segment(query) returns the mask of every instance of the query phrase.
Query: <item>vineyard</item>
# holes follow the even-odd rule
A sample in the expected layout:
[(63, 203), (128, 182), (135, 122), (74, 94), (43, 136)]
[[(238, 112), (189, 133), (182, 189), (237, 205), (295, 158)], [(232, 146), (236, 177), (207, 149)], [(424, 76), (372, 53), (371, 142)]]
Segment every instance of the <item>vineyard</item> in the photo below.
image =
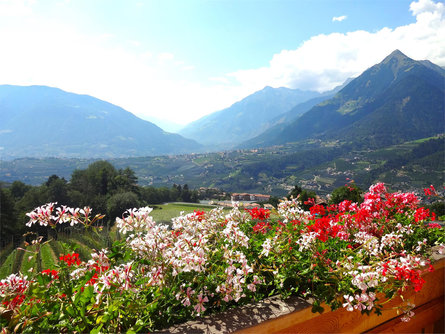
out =
[[(115, 227), (108, 228), (104, 228), (100, 234), (94, 234), (89, 230), (71, 229), (57, 235), (57, 240), (52, 239), (41, 246), (40, 253), (41, 263), (38, 263), (37, 258), (30, 253), (29, 249), (25, 249), (23, 241), (18, 248), (14, 248), (12, 243), (8, 244), (4, 249), (0, 250), (0, 280), (11, 274), (20, 272), (26, 275), (30, 270), (34, 271), (41, 271), (42, 269), (53, 268), (57, 262), (60, 255), (67, 252), (67, 248), (71, 249), (75, 248), (81, 260), (88, 261), (93, 250), (98, 250), (109, 247), (113, 242), (122, 238)], [(196, 210), (209, 211), (214, 206), (183, 203), (169, 203), (161, 205), (156, 205), (151, 215), (156, 222), (169, 223), (173, 217), (178, 216), (181, 212), (190, 213)]]

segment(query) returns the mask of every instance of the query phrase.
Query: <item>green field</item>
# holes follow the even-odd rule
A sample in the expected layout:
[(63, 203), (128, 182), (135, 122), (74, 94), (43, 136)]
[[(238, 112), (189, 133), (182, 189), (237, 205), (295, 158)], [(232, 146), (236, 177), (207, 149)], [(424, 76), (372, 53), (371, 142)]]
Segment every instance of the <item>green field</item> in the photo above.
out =
[(166, 204), (154, 206), (154, 210), (151, 213), (151, 215), (156, 222), (163, 223), (167, 223), (171, 222), (171, 219), (180, 215), (181, 212), (184, 212), (186, 214), (191, 213), (195, 210), (207, 211), (211, 210), (217, 206), (210, 205), (191, 203), (166, 203)]

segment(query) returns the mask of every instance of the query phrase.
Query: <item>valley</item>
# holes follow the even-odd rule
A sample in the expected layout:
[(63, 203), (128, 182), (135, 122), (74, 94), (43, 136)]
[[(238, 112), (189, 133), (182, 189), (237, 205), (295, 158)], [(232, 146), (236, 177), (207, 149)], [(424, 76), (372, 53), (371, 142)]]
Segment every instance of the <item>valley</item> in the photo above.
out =
[(0, 86), (0, 110), (3, 121), (0, 131), (1, 148), (0, 180), (7, 184), (17, 180), (33, 185), (39, 185), (55, 174), (68, 180), (73, 171), (85, 168), (92, 162), (100, 159), (107, 160), (117, 169), (132, 168), (141, 186), (170, 187), (175, 184), (188, 184), (191, 188), (207, 187), (229, 192), (249, 192), (283, 196), (297, 184), (323, 195), (351, 180), (363, 189), (376, 182), (385, 182), (394, 190), (411, 191), (434, 184), (443, 184), (444, 166), (444, 153), (445, 69), (425, 60), (413, 60), (397, 49), (354, 79), (349, 79), (342, 85), (323, 94), (295, 89), (266, 87), (235, 103), (229, 108), (212, 113), (188, 125), (179, 135), (168, 133), (151, 123), (140, 119), (122, 108), (89, 96), (75, 94), (44, 86)]
[[(444, 136), (440, 135), (377, 149), (360, 149), (351, 144), (334, 141), (309, 141), (259, 149), (226, 151), (217, 153), (187, 154), (182, 155), (111, 159), (107, 160), (117, 168), (131, 167), (138, 179), (138, 184), (144, 186), (149, 185), (159, 187), (187, 183), (191, 188), (214, 187), (230, 192), (255, 192), (283, 196), (296, 184), (321, 194), (328, 194), (334, 189), (353, 179), (363, 190), (376, 181), (385, 182), (394, 190), (412, 191), (434, 184), (440, 184), (444, 182), (445, 169), (444, 164)], [(3, 161), (0, 167), (0, 180), (7, 182), (19, 180), (25, 183), (36, 185), (43, 183), (53, 174), (69, 179), (73, 170), (85, 168), (95, 160), (85, 159), (24, 159), (9, 161)]]

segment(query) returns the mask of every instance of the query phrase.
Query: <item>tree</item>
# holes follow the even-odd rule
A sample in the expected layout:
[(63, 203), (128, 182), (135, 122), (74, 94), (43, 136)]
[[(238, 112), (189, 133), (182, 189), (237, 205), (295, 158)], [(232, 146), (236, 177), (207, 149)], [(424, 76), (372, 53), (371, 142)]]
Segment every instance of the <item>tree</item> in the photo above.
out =
[[(17, 220), (14, 207), (14, 199), (9, 190), (10, 189), (5, 189), (0, 185), (0, 240), (5, 241), (10, 241), (9, 237), (17, 232), (17, 230), (21, 230), (17, 226)], [(0, 244), (0, 248), (5, 245)]]
[(352, 183), (352, 184), (339, 187), (333, 190), (330, 200), (330, 204), (337, 204), (343, 202), (344, 200), (348, 200), (352, 202), (359, 203), (363, 202), (362, 195), (363, 191), (354, 183)]
[(287, 197), (288, 199), (295, 198), (295, 199), (298, 198), (298, 197), (303, 190), (299, 185), (295, 185), (294, 187), (288, 195)]
[(105, 161), (96, 161), (88, 166), (86, 170), (76, 170), (72, 173), (71, 184), (72, 189), (79, 191), (84, 194), (89, 198), (99, 195), (105, 195), (110, 193), (117, 188), (115, 183), (115, 179), (118, 173), (111, 163)]
[(47, 188), (47, 202), (56, 202), (60, 205), (71, 205), (71, 201), (68, 194), (68, 186), (67, 182), (64, 178), (60, 178), (56, 175), (50, 176), (45, 184)]
[(271, 196), (267, 202), (264, 203), (266, 204), (270, 204), (276, 208), (277, 208), (280, 201), (278, 197), (274, 196)]
[(138, 192), (137, 179), (137, 178), (133, 170), (128, 167), (127, 168), (118, 170), (118, 174), (115, 178), (115, 185), (119, 192), (127, 192), (129, 191), (137, 193)]
[(293, 198), (298, 199), (299, 202), (301, 207), (305, 210), (309, 210), (312, 205), (308, 204), (304, 203), (306, 202), (311, 198), (315, 200), (316, 198), (316, 193), (313, 191), (302, 189), (299, 185), (295, 185), (294, 187), (288, 195), (287, 197), (288, 199)]
[(18, 200), (22, 198), (25, 194), (28, 191), (33, 187), (20, 181), (14, 181), (11, 185), (9, 189), (12, 196), (13, 196), (15, 200)]
[(181, 195), (182, 191), (182, 189), (181, 185), (178, 185), (174, 184), (171, 189), (170, 194), (171, 194), (170, 197), (171, 201), (181, 201), (182, 199)]
[(141, 187), (140, 192), (142, 201), (147, 204), (159, 204), (163, 202), (160, 191), (155, 188), (151, 186), (147, 186), (145, 187)]
[(307, 211), (308, 210), (314, 205), (311, 204), (307, 202), (311, 199), (313, 199), (315, 202), (316, 196), (316, 192), (304, 189), (303, 189), (301, 193), (299, 195), (298, 199), (302, 208)]
[(136, 208), (140, 207), (140, 202), (138, 197), (135, 193), (131, 192), (126, 192), (122, 193), (118, 193), (110, 197), (107, 202), (107, 214), (109, 218), (110, 222), (114, 222), (115, 217), (121, 217), (124, 212), (129, 209)]
[[(70, 185), (71, 189), (71, 194), (79, 201), (78, 203), (74, 202), (75, 206), (89, 206), (94, 208), (95, 212), (102, 213), (107, 211), (107, 199), (111, 196), (117, 193), (116, 177), (118, 176), (118, 173), (111, 163), (104, 161), (96, 161), (88, 166), (88, 168), (84, 170), (75, 170), (72, 174)], [(79, 192), (82, 196), (78, 196)]]

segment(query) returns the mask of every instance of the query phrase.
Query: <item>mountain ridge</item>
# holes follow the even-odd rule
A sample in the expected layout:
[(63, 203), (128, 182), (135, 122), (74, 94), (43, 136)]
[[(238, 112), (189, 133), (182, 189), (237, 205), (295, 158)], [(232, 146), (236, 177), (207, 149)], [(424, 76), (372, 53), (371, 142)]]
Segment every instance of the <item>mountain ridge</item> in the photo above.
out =
[(0, 132), (0, 153), (2, 158), (54, 156), (67, 157), (116, 157), (171, 154), (193, 152), (201, 149), (201, 145), (192, 140), (186, 139), (176, 134), (167, 133), (153, 123), (140, 119), (128, 111), (120, 107), (88, 95), (70, 93), (57, 88), (37, 85), (27, 86), (1, 85), (0, 90), (0, 114), (2, 121)]
[[(406, 140), (411, 140), (432, 134), (437, 134), (443, 132), (444, 126), (444, 112), (445, 75), (441, 68), (433, 64), (412, 60), (397, 49), (380, 62), (371, 67), (344, 87), (333, 97), (313, 107), (296, 120), (286, 125), (280, 130), (273, 133), (273, 137), (269, 138), (259, 136), (241, 144), (242, 148), (272, 146), (312, 138), (331, 140), (356, 141), (366, 144), (366, 139), (378, 146), (394, 144)], [(402, 128), (408, 128), (421, 132), (411, 134)], [(413, 127), (412, 123), (427, 124), (427, 126)]]
[(256, 92), (233, 104), (229, 107), (215, 112), (205, 116), (187, 125), (178, 133), (185, 137), (193, 139), (205, 145), (210, 145), (222, 148), (229, 148), (264, 131), (270, 126), (270, 122), (276, 117), (286, 112), (299, 103), (323, 95), (317, 92), (292, 89), (283, 87), (277, 88), (266, 86), (261, 90)]

